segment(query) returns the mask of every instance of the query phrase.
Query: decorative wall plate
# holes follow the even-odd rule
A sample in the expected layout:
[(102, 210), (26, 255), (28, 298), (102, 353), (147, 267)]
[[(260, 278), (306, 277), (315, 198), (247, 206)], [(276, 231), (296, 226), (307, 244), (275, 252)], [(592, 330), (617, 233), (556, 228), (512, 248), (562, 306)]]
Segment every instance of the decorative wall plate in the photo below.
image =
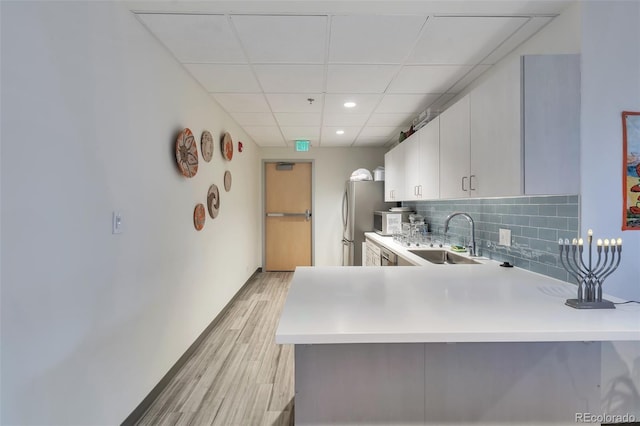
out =
[(204, 161), (210, 162), (212, 158), (214, 149), (213, 140), (213, 136), (208, 130), (204, 130), (201, 137), (201, 150)]
[(203, 229), (205, 221), (205, 217), (206, 218), (204, 205), (202, 203), (198, 203), (200, 204), (197, 204), (194, 210), (194, 224), (195, 228), (199, 231)]
[(232, 177), (230, 171), (226, 170), (224, 174), (224, 187), (226, 192), (229, 192), (231, 188), (232, 181)]
[(207, 203), (209, 214), (212, 218), (216, 218), (219, 212), (220, 200), (219, 191), (217, 185), (212, 184), (208, 190), (207, 199)]
[(198, 155), (196, 143), (194, 136), (189, 128), (185, 128), (178, 136), (176, 142), (176, 159), (181, 173), (186, 177), (192, 177), (197, 173), (198, 167)]
[(233, 144), (231, 136), (227, 131), (223, 136), (222, 140), (221, 141), (221, 146), (222, 154), (225, 159), (229, 161), (231, 161), (233, 156)]

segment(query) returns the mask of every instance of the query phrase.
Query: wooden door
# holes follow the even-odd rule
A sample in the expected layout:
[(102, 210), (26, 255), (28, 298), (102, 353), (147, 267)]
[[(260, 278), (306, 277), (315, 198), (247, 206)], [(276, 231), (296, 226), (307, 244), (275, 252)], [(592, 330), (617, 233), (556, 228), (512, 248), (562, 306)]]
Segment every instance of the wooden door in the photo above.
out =
[(265, 178), (265, 271), (293, 271), (298, 266), (311, 266), (312, 241), (311, 190), (312, 164), (308, 162), (300, 163), (266, 163)]

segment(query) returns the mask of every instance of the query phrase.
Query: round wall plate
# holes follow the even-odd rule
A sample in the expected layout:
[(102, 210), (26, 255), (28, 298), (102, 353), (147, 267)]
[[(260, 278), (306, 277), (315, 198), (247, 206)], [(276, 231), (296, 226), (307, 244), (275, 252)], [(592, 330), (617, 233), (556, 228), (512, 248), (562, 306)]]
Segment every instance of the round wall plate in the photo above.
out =
[(198, 167), (198, 154), (195, 139), (190, 129), (186, 128), (178, 135), (176, 142), (176, 160), (181, 173), (186, 177), (193, 177), (197, 173)]
[(227, 131), (223, 136), (222, 140), (221, 141), (221, 148), (223, 157), (228, 161), (231, 161), (233, 156), (233, 142), (231, 136)]
[(212, 218), (216, 218), (219, 212), (220, 202), (219, 190), (216, 184), (212, 184), (208, 190), (207, 199), (207, 203), (209, 214)]
[(211, 133), (207, 130), (204, 130), (201, 137), (201, 150), (204, 161), (210, 162), (212, 158), (214, 150), (213, 137)]
[(224, 187), (226, 192), (229, 192), (231, 188), (232, 183), (232, 179), (231, 172), (227, 170), (224, 174)]
[(200, 204), (197, 204), (194, 210), (194, 223), (195, 229), (199, 231), (203, 229), (205, 221), (206, 216), (205, 213), (204, 205), (202, 203), (198, 203)]

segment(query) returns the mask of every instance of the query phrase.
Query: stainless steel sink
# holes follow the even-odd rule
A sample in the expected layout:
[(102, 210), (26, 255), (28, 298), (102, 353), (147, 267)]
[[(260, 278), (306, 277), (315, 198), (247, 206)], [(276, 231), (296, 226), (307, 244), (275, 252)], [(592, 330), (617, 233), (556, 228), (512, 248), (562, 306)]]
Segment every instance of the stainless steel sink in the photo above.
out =
[(432, 263), (437, 264), (480, 264), (480, 263), (468, 257), (463, 256), (444, 250), (408, 250), (409, 252), (414, 254)]

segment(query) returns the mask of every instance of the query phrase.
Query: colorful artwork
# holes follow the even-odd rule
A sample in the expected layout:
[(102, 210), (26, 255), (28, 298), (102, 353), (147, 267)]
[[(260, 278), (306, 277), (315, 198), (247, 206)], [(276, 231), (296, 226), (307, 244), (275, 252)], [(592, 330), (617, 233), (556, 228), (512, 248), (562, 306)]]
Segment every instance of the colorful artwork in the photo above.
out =
[(624, 205), (622, 230), (640, 230), (640, 112), (631, 112), (625, 111), (622, 113), (623, 131), (623, 164), (624, 168), (623, 175), (623, 199)]

